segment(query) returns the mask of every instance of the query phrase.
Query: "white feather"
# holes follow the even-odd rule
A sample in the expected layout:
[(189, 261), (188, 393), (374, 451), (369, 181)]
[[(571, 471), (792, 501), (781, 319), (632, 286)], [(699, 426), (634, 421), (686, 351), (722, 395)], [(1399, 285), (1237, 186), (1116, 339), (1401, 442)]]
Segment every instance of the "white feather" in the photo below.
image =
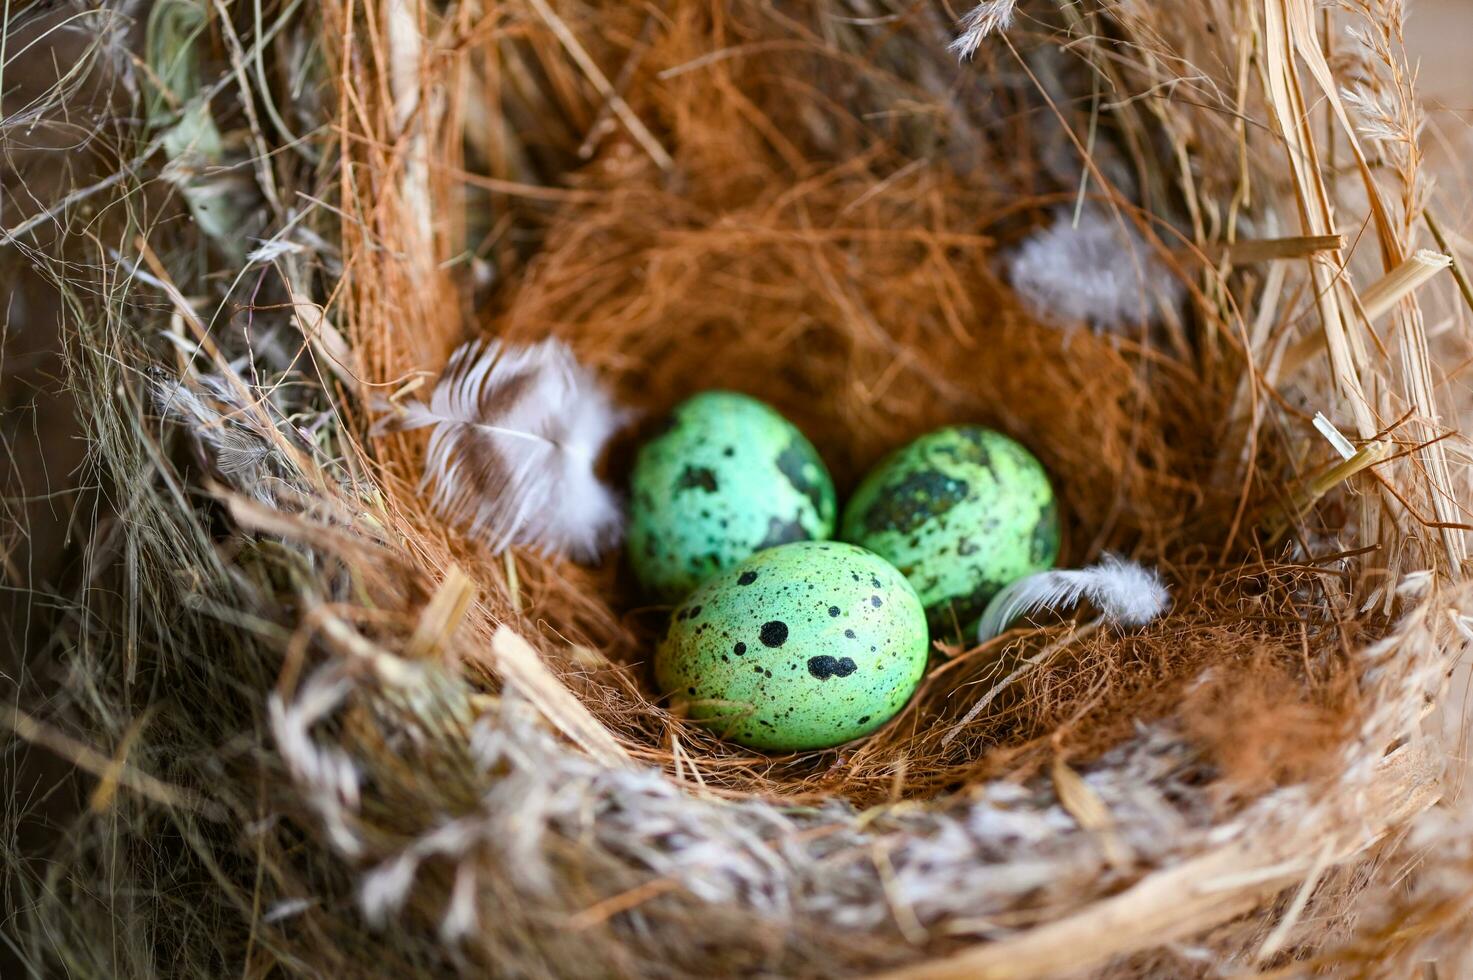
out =
[(948, 49), (962, 59), (970, 58), (979, 48), (983, 40), (995, 32), (1007, 30), (1011, 25), (1018, 0), (983, 0), (961, 18), (959, 35), (948, 45)]
[(399, 416), (386, 420), (382, 428), (407, 429), (434, 426), (426, 457), (423, 487), (432, 489), (432, 506), (497, 552), (515, 544), (535, 546), (552, 553), (590, 560), (618, 540), (623, 519), (615, 497), (593, 470), (607, 440), (628, 419), (592, 373), (557, 339), (522, 347), (507, 346), (496, 341), (467, 343), (454, 352), (428, 403), (408, 403)]
[(1076, 224), (1068, 210), (1059, 210), (1052, 225), (1031, 236), (1008, 260), (1009, 279), (1018, 295), (1042, 318), (1066, 323), (1087, 322), (1099, 330), (1112, 331), (1156, 320), (1163, 304), (1176, 305), (1181, 301), (1182, 287), (1131, 222), (1092, 205), (1083, 209)]
[(1170, 594), (1158, 572), (1108, 553), (1097, 565), (1077, 570), (1051, 570), (1030, 575), (1007, 586), (991, 600), (979, 623), (978, 642), (986, 642), (1003, 632), (1018, 617), (1040, 609), (1072, 607), (1084, 599), (1097, 607), (1105, 620), (1123, 626), (1143, 626), (1161, 615), (1169, 606)]

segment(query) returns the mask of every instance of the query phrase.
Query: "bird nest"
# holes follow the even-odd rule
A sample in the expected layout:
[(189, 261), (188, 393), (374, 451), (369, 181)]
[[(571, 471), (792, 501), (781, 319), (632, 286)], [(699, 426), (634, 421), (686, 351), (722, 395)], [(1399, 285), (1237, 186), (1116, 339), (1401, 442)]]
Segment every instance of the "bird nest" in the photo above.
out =
[[(1417, 735), (1469, 633), (1458, 461), (1436, 363), (1468, 337), (1431, 211), (1416, 142), (1421, 123), (1390, 0), (1160, 5), (984, 2), (969, 13), (926, 2), (417, 2), (209, 5), (170, 0), (85, 61), (106, 108), (108, 150), (20, 235), (61, 227), (26, 246), (72, 297), (69, 373), (113, 508), (93, 529), (99, 572), (64, 628), (72, 660), (47, 715), (14, 723), (101, 748), (93, 804), (35, 890), (19, 948), (82, 975), (601, 976), (775, 975), (1036, 976), (1092, 971), (1177, 976), (1425, 955), (1448, 896), (1400, 882), (1390, 846), (1441, 795), (1439, 747)], [(1029, 445), (1055, 479), (1067, 566), (1121, 553), (1158, 570), (1173, 592), (1168, 614), (1139, 629), (1080, 615), (1026, 619), (990, 642), (936, 643), (918, 696), (874, 736), (824, 751), (765, 755), (722, 741), (658, 695), (648, 665), (669, 609), (646, 606), (616, 552), (582, 563), (524, 544), (492, 550), (431, 502), (424, 433), (376, 429), (383, 407), (428, 390), (458, 344), (491, 337), (513, 346), (558, 337), (634, 416), (600, 463), (613, 486), (660, 415), (692, 392), (726, 387), (768, 400), (809, 435), (844, 493), (887, 451), (938, 425), (984, 423)], [(59, 83), (50, 108), (84, 97)]]

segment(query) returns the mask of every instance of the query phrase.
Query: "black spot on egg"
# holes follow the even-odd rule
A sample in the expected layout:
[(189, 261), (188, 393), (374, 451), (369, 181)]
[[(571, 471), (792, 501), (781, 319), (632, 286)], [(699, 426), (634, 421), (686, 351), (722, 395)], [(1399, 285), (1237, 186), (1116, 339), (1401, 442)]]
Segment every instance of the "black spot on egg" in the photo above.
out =
[(881, 597), (877, 595), (872, 595), (870, 599), (871, 605), (877, 609), (883, 605)]
[(856, 637), (855, 631), (852, 629), (846, 629), (844, 634), (846, 638), (855, 639)]
[(787, 640), (789, 631), (787, 624), (781, 621), (774, 620), (766, 623), (761, 627), (759, 637), (764, 646), (771, 648), (781, 647)]
[(737, 584), (743, 586), (749, 585), (756, 581), (757, 577), (757, 571), (748, 571), (744, 572), (738, 577)]
[(685, 490), (698, 489), (708, 493), (715, 493), (718, 489), (718, 485), (715, 472), (709, 468), (687, 465), (683, 469), (674, 487), (677, 493)]
[(830, 617), (838, 617), (841, 612), (840, 607), (836, 606), (830, 606), (828, 609), (828, 613)]
[(734, 653), (739, 656), (744, 655), (747, 649), (745, 642), (737, 642), (734, 647)]
[(808, 671), (811, 675), (820, 680), (825, 680), (832, 676), (847, 677), (857, 669), (855, 662), (849, 657), (837, 658), (827, 655), (821, 655), (810, 658), (807, 662)]

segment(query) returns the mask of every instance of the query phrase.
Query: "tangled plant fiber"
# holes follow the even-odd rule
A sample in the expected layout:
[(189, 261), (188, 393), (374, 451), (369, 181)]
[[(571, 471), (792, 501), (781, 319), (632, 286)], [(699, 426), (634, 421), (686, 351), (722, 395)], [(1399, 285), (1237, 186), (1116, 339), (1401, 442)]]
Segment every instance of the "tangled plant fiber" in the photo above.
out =
[[(507, 976), (1194, 975), (1354, 964), (1370, 975), (1434, 957), (1456, 964), (1454, 903), (1473, 891), (1451, 819), (1417, 822), (1442, 792), (1439, 747), (1417, 734), (1472, 632), (1464, 576), (1467, 471), (1448, 396), (1471, 342), (1464, 308), (1429, 332), (1420, 311), (1452, 283), (1412, 269), (1428, 214), (1398, 2), (1351, 0), (1322, 15), (1296, 0), (1212, 0), (1184, 18), (1155, 5), (984, 3), (965, 15), (931, 3), (581, 2), (161, 3), (140, 28), (129, 5), (15, 13), (9, 37), (97, 45), (45, 64), (2, 130), (9, 155), (5, 261), (55, 295), (64, 347), (55, 357), (89, 447), (75, 574), (13, 590), (49, 599), (44, 643), (6, 720), (20, 743), (48, 746), (87, 772), (90, 789), (41, 863), (7, 850), (24, 965), (74, 975)], [(569, 391), (607, 391), (645, 419), (572, 482), (622, 478), (646, 425), (695, 390), (734, 387), (772, 402), (809, 434), (845, 490), (888, 450), (931, 427), (965, 420), (1000, 427), (1037, 451), (1060, 490), (1068, 568), (1124, 552), (1161, 571), (1173, 594), (1167, 614), (1136, 630), (1031, 624), (978, 647), (937, 649), (918, 695), (892, 723), (862, 742), (798, 756), (759, 756), (673, 714), (649, 684), (647, 663), (667, 611), (644, 606), (616, 555), (586, 564), (506, 542), (592, 544), (445, 478), (505, 439), (457, 439), (467, 419), (521, 432), (551, 421), (590, 446), (612, 425), (599, 394), (588, 413), (509, 420), (490, 385), (450, 398), (481, 344), (577, 357)], [(431, 426), (373, 426), (416, 376), (452, 378)], [(1121, 254), (1094, 238), (1083, 254), (1129, 260), (1133, 272), (1091, 287), (1064, 232), (1104, 233), (1133, 235)], [(27, 150), (79, 140), (95, 152), (55, 187), (24, 166)], [(1401, 841), (1445, 847), (1463, 873), (1426, 874)], [(1322, 410), (1357, 450), (1344, 460), (1313, 429)], [(568, 467), (536, 464), (537, 487), (566, 488)]]

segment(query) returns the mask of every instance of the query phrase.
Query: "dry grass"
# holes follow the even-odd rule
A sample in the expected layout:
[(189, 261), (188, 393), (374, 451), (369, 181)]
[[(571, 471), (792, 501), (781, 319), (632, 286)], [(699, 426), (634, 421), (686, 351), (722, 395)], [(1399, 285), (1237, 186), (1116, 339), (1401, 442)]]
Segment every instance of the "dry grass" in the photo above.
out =
[[(1416, 110), (1399, 50), (1399, 5), (1374, 0), (1321, 16), (1300, 3), (1210, 3), (1189, 20), (1119, 8), (1031, 5), (960, 69), (945, 50), (955, 26), (942, 6), (847, 0), (787, 11), (758, 3), (426, 5), (415, 0), (207, 6), (178, 1), (148, 60), (106, 63), (141, 78), (149, 109), (114, 155), (130, 165), (51, 195), (62, 233), (38, 249), (67, 298), (68, 371), (110, 506), (92, 528), (77, 613), (58, 622), (54, 704), (11, 720), (24, 739), (74, 748), (101, 785), (45, 872), (12, 854), (27, 905), (17, 944), (32, 966), (84, 975), (447, 975), (847, 974), (894, 968), (930, 975), (1026, 975), (1099, 967), (1165, 973), (1426, 952), (1380, 918), (1358, 933), (1342, 905), (1401, 876), (1364, 859), (1436, 799), (1435, 762), (1408, 740), (1466, 637), (1464, 441), (1449, 435), (1431, 344), (1468, 355), (1466, 310), (1428, 329), (1416, 300), (1452, 280), (1407, 277), (1424, 225)], [(1036, 449), (1060, 487), (1070, 565), (1112, 548), (1161, 566), (1177, 597), (1169, 616), (1128, 636), (1071, 622), (1016, 630), (979, 649), (938, 648), (920, 694), (893, 723), (859, 744), (787, 758), (730, 746), (665, 710), (644, 669), (663, 611), (642, 606), (617, 558), (587, 568), (522, 551), (488, 556), (435, 518), (417, 492), (422, 438), (367, 435), (370, 397), (432, 376), (456, 343), (475, 335), (563, 338), (649, 421), (695, 389), (733, 387), (772, 401), (812, 437), (845, 490), (887, 449), (930, 427), (963, 419), (1001, 427)], [(1177, 284), (1157, 323), (1104, 334), (1024, 308), (999, 270), (1038, 228), (1087, 205), (1128, 226)], [(1402, 890), (1395, 913), (1434, 939), (1463, 877)], [(1349, 478), (1310, 421), (1319, 410), (1384, 459)], [(1365, 43), (1324, 55), (1324, 26), (1359, 25)], [(620, 480), (639, 428), (611, 449), (610, 478)], [(223, 226), (199, 218), (217, 200), (240, 218)], [(55, 116), (72, 96), (60, 88), (41, 104)], [(16, 215), (17, 240), (40, 225)]]

